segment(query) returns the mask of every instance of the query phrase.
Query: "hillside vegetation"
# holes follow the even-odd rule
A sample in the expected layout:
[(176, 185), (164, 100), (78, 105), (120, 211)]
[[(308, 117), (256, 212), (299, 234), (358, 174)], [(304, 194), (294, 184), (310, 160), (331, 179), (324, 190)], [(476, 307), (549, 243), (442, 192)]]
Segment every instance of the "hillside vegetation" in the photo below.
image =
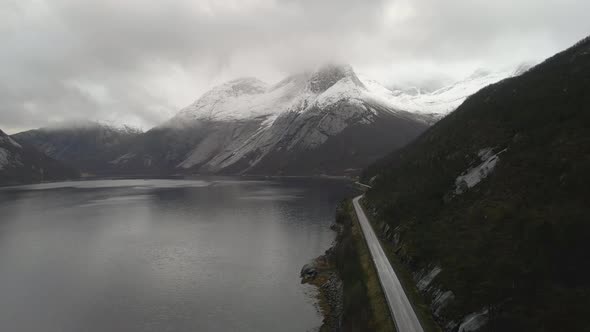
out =
[[(367, 194), (365, 204), (377, 222), (386, 224), (384, 235), (390, 239), (402, 261), (419, 277), (437, 266), (443, 270), (423, 290), (424, 297), (430, 300), (440, 325), (447, 330), (457, 329), (469, 313), (487, 312), (485, 331), (590, 331), (586, 314), (590, 305), (590, 87), (590, 39), (586, 39), (521, 75), (487, 87), (466, 100), (458, 109), (435, 125), (410, 145), (392, 154), (366, 170), (363, 177), (374, 186)], [(443, 291), (452, 291), (453, 297), (442, 305), (433, 301)]]

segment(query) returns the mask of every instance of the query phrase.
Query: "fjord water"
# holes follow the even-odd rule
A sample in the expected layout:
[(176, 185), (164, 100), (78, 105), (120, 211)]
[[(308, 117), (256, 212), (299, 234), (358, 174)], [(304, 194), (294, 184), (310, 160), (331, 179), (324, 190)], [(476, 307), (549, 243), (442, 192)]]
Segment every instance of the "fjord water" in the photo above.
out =
[(0, 331), (281, 331), (304, 331), (316, 329), (322, 322), (312, 300), (313, 289), (300, 283), (298, 274), (302, 265), (328, 248), (335, 235), (329, 229), (338, 200), (352, 195), (352, 189), (343, 181), (302, 179), (249, 181), (224, 178), (195, 180), (107, 180), (42, 184), (0, 189)]

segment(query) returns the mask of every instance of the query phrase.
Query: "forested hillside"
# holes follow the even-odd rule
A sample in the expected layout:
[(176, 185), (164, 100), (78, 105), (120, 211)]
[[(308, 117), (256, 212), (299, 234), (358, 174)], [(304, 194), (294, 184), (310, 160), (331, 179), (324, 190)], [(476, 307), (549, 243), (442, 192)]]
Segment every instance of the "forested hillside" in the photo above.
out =
[(590, 305), (590, 141), (590, 39), (587, 38), (571, 48), (551, 58), (518, 77), (505, 80), (485, 88), (468, 99), (454, 112), (435, 125), (410, 145), (390, 155), (365, 171), (364, 180), (373, 184), (365, 202), (377, 223), (383, 225), (383, 234), (395, 247), (397, 253), (415, 274), (416, 280), (438, 321), (445, 330), (454, 330), (470, 313), (490, 331), (577, 331), (590, 330), (586, 314)]

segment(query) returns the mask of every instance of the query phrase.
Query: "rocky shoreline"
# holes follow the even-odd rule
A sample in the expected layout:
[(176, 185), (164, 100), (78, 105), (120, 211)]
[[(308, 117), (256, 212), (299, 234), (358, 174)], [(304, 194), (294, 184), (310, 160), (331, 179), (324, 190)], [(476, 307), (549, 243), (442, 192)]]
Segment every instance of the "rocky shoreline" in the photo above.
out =
[[(318, 288), (317, 300), (318, 307), (324, 318), (319, 331), (326, 332), (339, 331), (341, 326), (343, 301), (343, 284), (341, 279), (338, 274), (335, 262), (334, 250), (334, 246), (330, 248), (322, 255), (314, 259), (310, 262), (302, 267), (300, 275), (302, 284), (310, 284)], [(338, 232), (339, 227), (336, 225), (330, 227)]]
[(345, 200), (337, 207), (335, 222), (331, 227), (337, 234), (335, 241), (330, 249), (301, 268), (302, 283), (306, 283), (317, 287), (317, 305), (324, 318), (323, 323), (318, 330), (322, 332), (333, 331), (368, 331), (391, 332), (395, 331), (378, 279), (360, 229), (353, 216), (352, 204), (350, 200)]

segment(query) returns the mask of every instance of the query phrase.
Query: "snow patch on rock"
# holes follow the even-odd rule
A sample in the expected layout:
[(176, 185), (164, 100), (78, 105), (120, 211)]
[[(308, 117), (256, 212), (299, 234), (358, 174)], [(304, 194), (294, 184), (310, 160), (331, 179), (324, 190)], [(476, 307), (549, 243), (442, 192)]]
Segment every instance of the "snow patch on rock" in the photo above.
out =
[(455, 299), (455, 294), (451, 291), (447, 291), (443, 292), (439, 290), (434, 293), (434, 298), (431, 304), (431, 306), (433, 313), (436, 317), (440, 317), (441, 313), (442, 310)]
[(478, 153), (481, 163), (469, 169), (457, 178), (455, 182), (455, 187), (454, 194), (461, 194), (480, 183), (483, 179), (487, 178), (492, 171), (493, 171), (500, 159), (499, 155), (507, 150), (503, 150), (494, 155), (492, 148), (486, 148), (479, 151)]
[(442, 268), (439, 266), (434, 266), (430, 271), (420, 278), (417, 284), (417, 288), (421, 291), (424, 291), (432, 282), (439, 273), (442, 272)]
[(479, 312), (473, 313), (465, 317), (459, 326), (458, 332), (473, 332), (477, 331), (482, 327), (488, 322), (488, 311), (489, 310), (485, 309)]
[(365, 89), (364, 88), (356, 84), (351, 77), (345, 77), (337, 82), (324, 92), (318, 96), (315, 103), (318, 108), (325, 108), (329, 106), (345, 100), (351, 103), (362, 106), (363, 92), (361, 89)]

